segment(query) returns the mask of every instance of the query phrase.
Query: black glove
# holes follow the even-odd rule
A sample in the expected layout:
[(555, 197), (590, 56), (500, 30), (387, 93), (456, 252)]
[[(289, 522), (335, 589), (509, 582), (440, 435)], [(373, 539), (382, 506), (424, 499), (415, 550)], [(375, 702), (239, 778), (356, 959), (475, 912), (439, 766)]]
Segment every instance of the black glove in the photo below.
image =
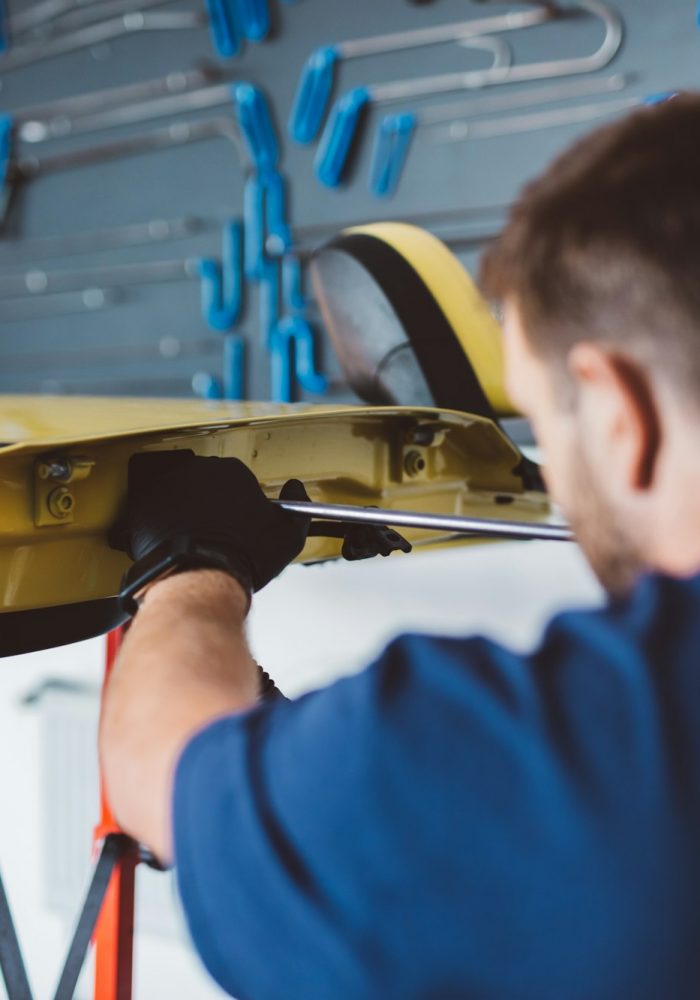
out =
[[(129, 463), (128, 495), (123, 519), (111, 534), (110, 545), (127, 552), (135, 562), (141, 560), (178, 539), (185, 537), (224, 555), (233, 575), (250, 591), (258, 591), (283, 570), (304, 548), (311, 519), (284, 511), (265, 497), (253, 473), (239, 459), (197, 456), (190, 450), (139, 453)], [(279, 497), (292, 500), (309, 499), (299, 480), (289, 480)]]

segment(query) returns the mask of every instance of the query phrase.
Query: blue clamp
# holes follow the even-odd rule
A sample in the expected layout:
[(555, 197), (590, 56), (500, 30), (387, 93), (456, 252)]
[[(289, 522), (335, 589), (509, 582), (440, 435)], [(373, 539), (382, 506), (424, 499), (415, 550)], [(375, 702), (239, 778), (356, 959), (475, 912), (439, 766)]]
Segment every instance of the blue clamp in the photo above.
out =
[(0, 53), (7, 51), (10, 45), (9, 34), (9, 27), (6, 4), (5, 4), (4, 0), (0, 0)]
[(221, 265), (214, 259), (205, 258), (198, 261), (198, 271), (201, 278), (201, 307), (204, 320), (213, 329), (220, 332), (231, 330), (236, 324), (240, 316), (243, 300), (242, 255), (243, 232), (241, 223), (237, 219), (224, 225)]
[(268, 0), (236, 0), (236, 6), (238, 14), (238, 19), (243, 36), (249, 41), (260, 42), (266, 38), (270, 30), (270, 21)]
[(364, 113), (371, 101), (371, 94), (368, 88), (359, 87), (347, 92), (334, 104), (328, 121), (320, 142), (314, 164), (317, 178), (326, 186), (337, 187), (342, 181), (354, 141)]
[(274, 169), (257, 174), (250, 174), (244, 188), (244, 223), (245, 229), (244, 252), (244, 269), (246, 277), (252, 281), (259, 281), (263, 279), (266, 262), (266, 244), (269, 236), (273, 236), (278, 244), (277, 253), (280, 254), (291, 245), (291, 233), (287, 220), (286, 186), (283, 177)]
[(315, 338), (311, 327), (301, 316), (282, 318), (274, 330), (271, 347), (271, 394), (274, 402), (293, 402), (294, 376), (304, 390), (313, 394), (322, 394), (327, 390), (328, 384), (326, 377), (315, 369)]
[(286, 255), (282, 261), (282, 298), (285, 311), (296, 313), (305, 311), (308, 305), (303, 288), (303, 274), (301, 261), (298, 256)]
[(219, 400), (223, 398), (223, 392), (220, 381), (209, 372), (198, 371), (193, 375), (191, 384), (194, 394), (200, 398), (210, 400)]
[(224, 338), (223, 373), (223, 397), (228, 400), (240, 400), (244, 398), (245, 365), (246, 347), (244, 338), (239, 334), (226, 334)]
[(370, 192), (377, 197), (389, 197), (394, 194), (398, 186), (417, 124), (417, 117), (411, 113), (401, 113), (385, 117), (381, 122), (376, 133), (370, 173)]
[(11, 163), (13, 138), (13, 119), (11, 115), (5, 114), (0, 114), (0, 192), (3, 195), (1, 199), (3, 204), (7, 204), (7, 192), (8, 174)]
[(258, 170), (275, 170), (278, 166), (280, 158), (279, 144), (267, 101), (262, 91), (250, 83), (243, 82), (232, 85), (231, 92), (239, 124), (245, 138), (253, 165)]
[(264, 344), (268, 349), (272, 349), (274, 340), (274, 332), (279, 322), (281, 313), (280, 280), (280, 270), (279, 263), (275, 261), (265, 261), (259, 289), (259, 320)]
[(675, 91), (668, 91), (666, 92), (660, 92), (649, 95), (644, 98), (643, 103), (644, 105), (651, 106), (665, 102), (677, 96), (679, 92)]
[(260, 178), (257, 174), (253, 173), (248, 176), (244, 187), (243, 200), (244, 236), (244, 273), (246, 278), (251, 281), (258, 281), (262, 279), (265, 260), (265, 201), (264, 188)]
[(289, 134), (297, 143), (308, 144), (315, 139), (324, 120), (335, 76), (335, 68), (338, 58), (338, 52), (336, 46), (324, 46), (314, 51), (307, 60), (302, 70), (292, 108), (288, 125)]
[(220, 57), (227, 58), (236, 55), (240, 49), (240, 38), (237, 23), (236, 12), (233, 4), (234, 0), (206, 0), (206, 7), (209, 19), (210, 31), (216, 52)]

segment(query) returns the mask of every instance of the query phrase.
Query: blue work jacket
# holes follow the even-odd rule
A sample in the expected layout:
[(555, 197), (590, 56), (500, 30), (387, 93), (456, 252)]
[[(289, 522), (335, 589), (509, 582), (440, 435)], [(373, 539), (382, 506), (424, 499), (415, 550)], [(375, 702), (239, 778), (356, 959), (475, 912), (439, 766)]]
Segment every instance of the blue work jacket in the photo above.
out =
[(683, 1000), (700, 997), (700, 576), (686, 580), (650, 576), (641, 581), (629, 599), (596, 611), (565, 613), (552, 621), (535, 653), (523, 657), (482, 638), (448, 639), (415, 634), (399, 638), (364, 672), (292, 702), (276, 701), (210, 724), (187, 744), (177, 767), (174, 798), (174, 839), (179, 886), (193, 940), (213, 978), (238, 1000)]

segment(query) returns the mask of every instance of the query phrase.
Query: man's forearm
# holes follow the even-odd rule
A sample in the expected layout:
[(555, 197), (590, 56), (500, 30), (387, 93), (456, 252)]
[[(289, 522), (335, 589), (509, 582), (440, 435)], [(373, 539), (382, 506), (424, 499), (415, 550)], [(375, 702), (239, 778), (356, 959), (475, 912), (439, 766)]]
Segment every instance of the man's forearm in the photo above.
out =
[(217, 717), (253, 706), (258, 696), (257, 668), (248, 649), (243, 628), (248, 600), (239, 583), (220, 571), (202, 570), (165, 579), (150, 589), (122, 647), (106, 693), (100, 729), (101, 760), (105, 782), (115, 816), (126, 831), (153, 850), (160, 859), (168, 861), (172, 855), (170, 809), (174, 771), (180, 751), (194, 732)]

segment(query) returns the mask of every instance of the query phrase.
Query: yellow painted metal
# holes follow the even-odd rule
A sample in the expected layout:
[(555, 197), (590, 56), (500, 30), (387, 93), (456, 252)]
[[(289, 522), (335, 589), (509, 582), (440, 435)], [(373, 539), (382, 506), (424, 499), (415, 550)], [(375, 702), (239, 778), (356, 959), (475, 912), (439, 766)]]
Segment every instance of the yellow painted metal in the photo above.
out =
[[(522, 457), (493, 422), (467, 414), (429, 409), (357, 407), (287, 406), (170, 400), (156, 401), (62, 397), (3, 397), (0, 403), (0, 605), (0, 612), (82, 602), (115, 595), (129, 559), (108, 547), (107, 534), (125, 498), (129, 457), (140, 451), (189, 448), (201, 455), (237, 456), (252, 468), (267, 493), (274, 498), (287, 478), (301, 478), (315, 501), (499, 517), (506, 502), (508, 518), (539, 523), (553, 519), (547, 499), (540, 493), (526, 493), (515, 470)], [(310, 538), (301, 559), (308, 562), (339, 556), (338, 540)], [(52, 489), (68, 489), (72, 498), (70, 517), (56, 517), (47, 503)], [(415, 544), (426, 545), (448, 540), (426, 532), (410, 531), (406, 533)], [(71, 462), (82, 470), (80, 475), (52, 479), (46, 469), (62, 470)]]
[(346, 233), (361, 233), (382, 240), (398, 252), (414, 269), (427, 287), (448, 321), (470, 362), (495, 413), (500, 416), (509, 416), (516, 412), (506, 392), (504, 379), (503, 332), (470, 276), (457, 258), (442, 241), (424, 229), (404, 223), (381, 222), (347, 230)]

